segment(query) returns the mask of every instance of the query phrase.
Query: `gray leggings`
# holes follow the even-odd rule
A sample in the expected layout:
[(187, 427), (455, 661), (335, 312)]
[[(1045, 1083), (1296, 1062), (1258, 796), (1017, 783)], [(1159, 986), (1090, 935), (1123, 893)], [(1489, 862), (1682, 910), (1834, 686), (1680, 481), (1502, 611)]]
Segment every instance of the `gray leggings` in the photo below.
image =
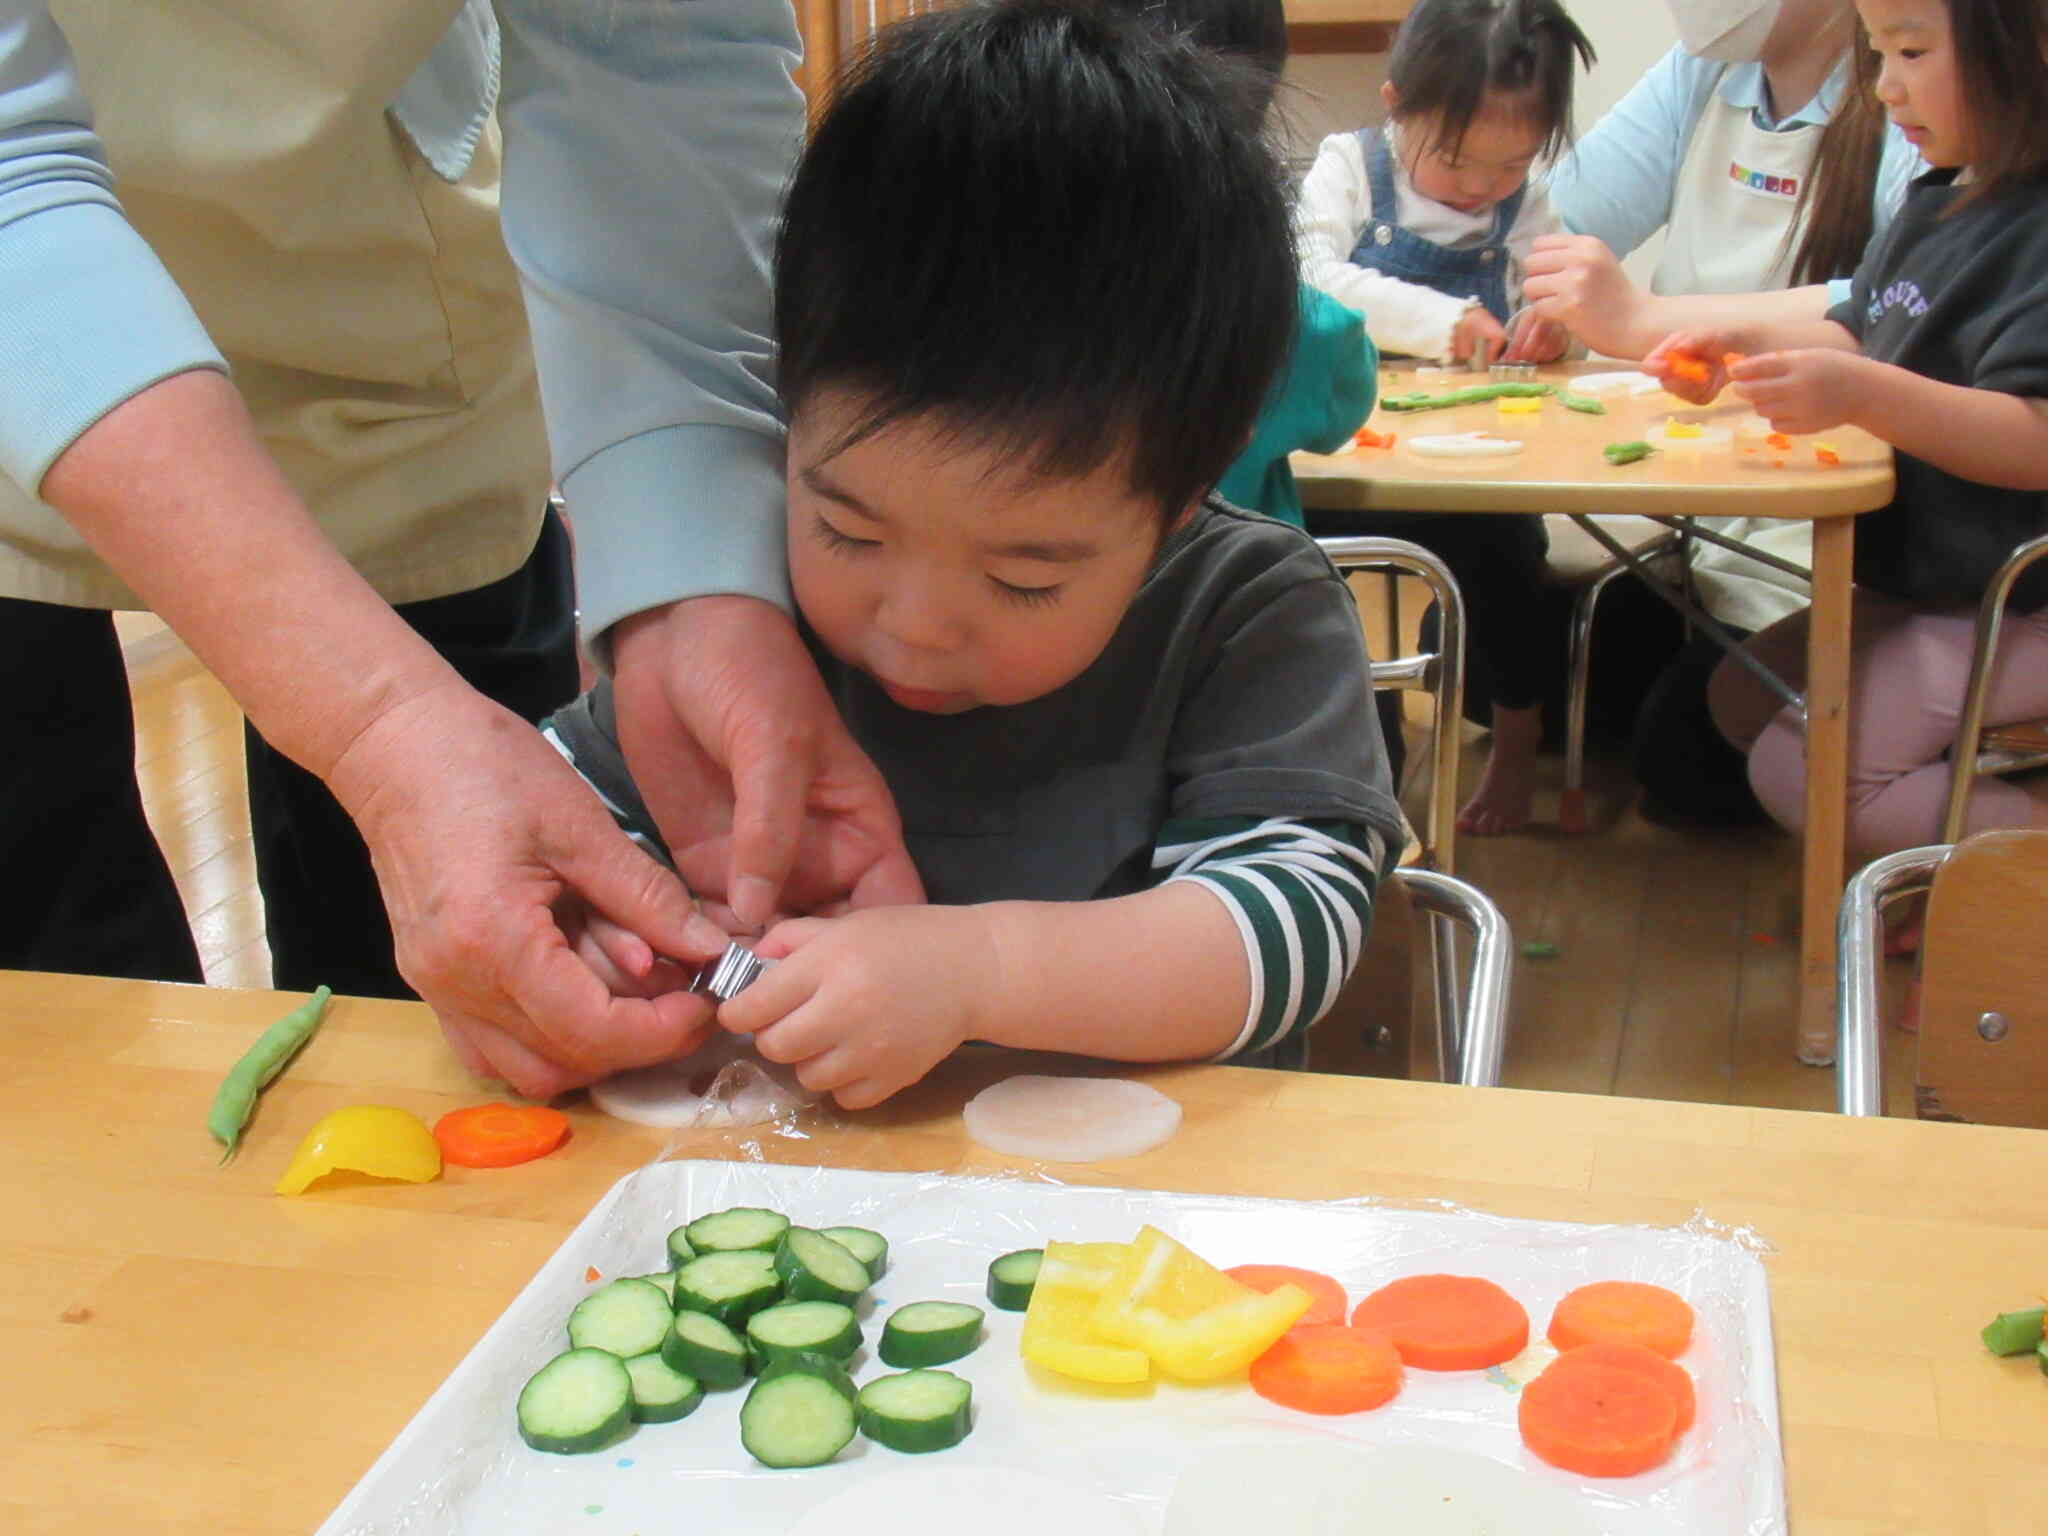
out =
[[(1925, 610), (1857, 588), (1853, 597), (1847, 842), (1857, 861), (1938, 841), (1950, 782), (1949, 749), (1961, 710), (1972, 650), (1975, 609)], [(1780, 824), (1797, 831), (1804, 817), (1804, 741), (1798, 718), (1747, 671), (1731, 660), (1717, 667), (1708, 689), (1715, 725), (1747, 757), (1750, 782), (1763, 805)], [(2007, 614), (1985, 716), (1987, 725), (2048, 717), (2048, 611)], [(1966, 831), (2048, 825), (2048, 800), (2009, 780), (1986, 777), (1972, 791)], [(1762, 631), (1746, 647), (1797, 689), (1804, 686), (1808, 615), (1802, 611)]]

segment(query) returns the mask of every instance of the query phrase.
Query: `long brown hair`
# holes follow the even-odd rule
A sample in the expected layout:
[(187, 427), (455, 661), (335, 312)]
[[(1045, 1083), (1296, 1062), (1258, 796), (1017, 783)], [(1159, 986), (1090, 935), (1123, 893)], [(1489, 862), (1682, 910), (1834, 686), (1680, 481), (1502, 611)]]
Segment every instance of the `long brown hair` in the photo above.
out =
[(1998, 196), (2048, 171), (2048, 58), (2044, 58), (2044, 40), (2048, 40), (2048, 8), (2039, 0), (1947, 0), (1952, 41), (1957, 57), (1959, 98), (1968, 112), (1967, 133), (1973, 182), (1950, 211), (1976, 199)]
[(1874, 57), (1860, 21), (1856, 22), (1849, 48), (1850, 80), (1824, 128), (1812, 163), (1800, 188), (1788, 241), (1798, 232), (1799, 241), (1789, 280), (1791, 286), (1814, 284), (1854, 273), (1874, 229), (1873, 196), (1886, 133), (1886, 115), (1876, 97)]

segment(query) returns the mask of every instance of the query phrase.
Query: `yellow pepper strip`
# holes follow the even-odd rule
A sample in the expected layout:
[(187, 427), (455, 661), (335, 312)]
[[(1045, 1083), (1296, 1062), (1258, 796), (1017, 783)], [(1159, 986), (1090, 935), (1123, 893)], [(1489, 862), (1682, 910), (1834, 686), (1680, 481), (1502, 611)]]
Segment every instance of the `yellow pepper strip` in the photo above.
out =
[(345, 1170), (405, 1182), (428, 1182), (438, 1177), (442, 1167), (440, 1147), (423, 1121), (403, 1109), (381, 1105), (358, 1105), (335, 1110), (316, 1123), (303, 1140), (275, 1188), (278, 1194), (299, 1194), (326, 1174)]
[(1543, 405), (1542, 398), (1503, 396), (1496, 400), (1496, 410), (1503, 415), (1518, 414), (1536, 414), (1541, 412)]
[(1679, 421), (1674, 418), (1668, 418), (1665, 427), (1665, 438), (1672, 440), (1695, 439), (1703, 436), (1703, 431), (1699, 424)]
[(1285, 1285), (1262, 1295), (1227, 1276), (1158, 1229), (1148, 1226), (1140, 1230), (1114, 1280), (1095, 1302), (1090, 1320), (1096, 1333), (1106, 1339), (1143, 1350), (1161, 1371), (1187, 1381), (1215, 1380), (1241, 1370), (1283, 1334), (1311, 1306), (1311, 1298), (1300, 1287)]

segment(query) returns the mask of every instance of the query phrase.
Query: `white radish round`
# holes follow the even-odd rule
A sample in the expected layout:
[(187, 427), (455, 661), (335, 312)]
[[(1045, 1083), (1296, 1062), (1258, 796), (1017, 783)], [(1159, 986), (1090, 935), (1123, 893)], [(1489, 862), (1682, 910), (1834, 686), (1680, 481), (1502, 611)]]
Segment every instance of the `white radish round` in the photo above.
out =
[(1409, 447), (1419, 456), (1437, 458), (1494, 458), (1510, 456), (1522, 451), (1524, 444), (1520, 439), (1504, 438), (1483, 432), (1475, 431), (1457, 434), (1426, 435), (1409, 439)]
[(1130, 1080), (1026, 1074), (1011, 1077), (977, 1093), (965, 1106), (962, 1114), (970, 1138), (996, 1152), (1048, 1161), (1084, 1163), (1140, 1154), (1166, 1142), (1178, 1128), (1182, 1113), (1179, 1103), (1150, 1087)]

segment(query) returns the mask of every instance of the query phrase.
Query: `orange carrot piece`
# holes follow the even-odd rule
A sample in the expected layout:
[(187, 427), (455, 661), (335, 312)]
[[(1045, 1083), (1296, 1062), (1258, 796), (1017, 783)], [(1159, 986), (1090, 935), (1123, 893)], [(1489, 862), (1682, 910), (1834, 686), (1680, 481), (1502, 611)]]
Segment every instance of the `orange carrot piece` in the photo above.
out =
[(1815, 447), (1815, 457), (1818, 463), (1824, 466), (1831, 467), (1839, 466), (1841, 462), (1840, 454), (1832, 449), (1821, 447)]
[(1664, 355), (1664, 371), (1683, 379), (1704, 384), (1709, 380), (1711, 374), (1706, 362), (1696, 354), (1683, 350), (1674, 350)]
[(1694, 1311), (1684, 1299), (1665, 1287), (1632, 1281), (1601, 1281), (1582, 1286), (1567, 1294), (1556, 1306), (1546, 1335), (1550, 1343), (1563, 1352), (1596, 1341), (1615, 1341), (1641, 1344), (1673, 1360), (1689, 1345), (1694, 1325)]
[(1269, 1293), (1286, 1283), (1297, 1285), (1311, 1296), (1311, 1307), (1294, 1323), (1297, 1327), (1344, 1323), (1349, 1306), (1348, 1296), (1341, 1284), (1332, 1277), (1315, 1271), (1285, 1265), (1247, 1264), (1225, 1269), (1224, 1273), (1245, 1286), (1263, 1293)]
[(1595, 1362), (1560, 1371), (1556, 1362), (1521, 1390), (1517, 1415), (1522, 1441), (1539, 1458), (1565, 1470), (1592, 1477), (1625, 1477), (1649, 1470), (1666, 1459), (1676, 1441), (1678, 1408), (1672, 1394), (1658, 1382), (1636, 1371)]
[(1765, 441), (1768, 446), (1781, 450), (1789, 449), (1792, 445), (1789, 437), (1782, 433), (1772, 432), (1766, 436)]
[(1250, 1364), (1248, 1382), (1258, 1395), (1281, 1406), (1320, 1415), (1342, 1415), (1372, 1410), (1391, 1400), (1400, 1390), (1404, 1372), (1402, 1357), (1386, 1334), (1339, 1324), (1296, 1326)]
[(585, 1283), (597, 1283), (603, 1279), (602, 1272), (593, 1266), (587, 1266), (584, 1276)]
[(1356, 446), (1367, 448), (1381, 448), (1393, 446), (1394, 434), (1382, 434), (1369, 427), (1361, 427), (1354, 435), (1353, 441)]
[(493, 1103), (449, 1111), (436, 1122), (432, 1131), (446, 1162), (469, 1167), (506, 1167), (536, 1159), (556, 1149), (568, 1139), (571, 1124), (564, 1113), (546, 1106)]
[(1512, 1359), (1528, 1344), (1528, 1317), (1521, 1304), (1494, 1282), (1478, 1277), (1427, 1273), (1396, 1280), (1367, 1296), (1352, 1313), (1352, 1326), (1382, 1330), (1390, 1336), (1405, 1363), (1419, 1369), (1443, 1371), (1481, 1369)]
[(1601, 1364), (1639, 1372), (1662, 1384), (1672, 1394), (1679, 1410), (1674, 1433), (1682, 1434), (1694, 1424), (1697, 1408), (1693, 1379), (1685, 1368), (1666, 1356), (1640, 1344), (1616, 1342), (1596, 1342), (1578, 1346), (1564, 1352), (1547, 1369), (1574, 1369), (1586, 1364)]

